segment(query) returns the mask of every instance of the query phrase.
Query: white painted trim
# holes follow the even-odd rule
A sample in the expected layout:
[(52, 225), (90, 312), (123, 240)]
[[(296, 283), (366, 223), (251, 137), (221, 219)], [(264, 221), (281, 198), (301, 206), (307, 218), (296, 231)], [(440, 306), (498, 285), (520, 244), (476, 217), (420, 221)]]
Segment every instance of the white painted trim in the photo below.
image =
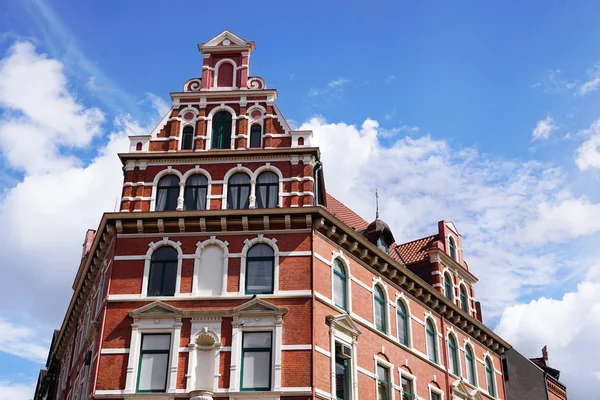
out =
[(366, 369), (359, 366), (358, 368), (357, 366), (357, 371), (373, 379), (376, 379), (376, 375), (374, 373), (367, 370)]
[(100, 352), (100, 354), (108, 355), (113, 354), (127, 354), (131, 351), (130, 350), (129, 348), (102, 348)]
[(242, 256), (240, 264), (239, 293), (245, 293), (244, 286), (245, 288), (247, 253), (253, 246), (260, 243), (268, 245), (273, 249), (274, 257), (273, 286), (273, 294), (279, 294), (279, 258), (280, 254), (276, 238), (270, 239), (266, 237), (262, 234), (258, 234), (256, 238), (244, 240), (244, 246), (242, 250)]
[(309, 256), (313, 255), (311, 251), (290, 251), (288, 252), (280, 252), (280, 256), (283, 257), (294, 257)]
[(312, 345), (310, 344), (297, 344), (295, 345), (282, 345), (281, 347), (282, 351), (295, 351), (308, 350), (312, 350)]
[[(229, 149), (235, 149), (236, 124), (233, 122), (237, 120), (237, 115), (234, 109), (228, 106), (224, 103), (220, 103), (220, 105), (212, 109), (207, 117), (207, 129), (206, 134), (208, 137), (206, 140), (205, 150), (210, 150), (212, 145), (212, 124), (213, 116), (218, 112), (222, 111), (226, 111), (230, 113), (232, 117), (232, 123), (230, 144)], [(219, 162), (223, 164), (223, 161)]]
[[(236, 63), (233, 59), (225, 58), (227, 59), (222, 59), (218, 61), (212, 69), (214, 71), (213, 82), (213, 88), (218, 89), (216, 90), (234, 89), (238, 88), (237, 83), (237, 72), (239, 68)], [(220, 66), (225, 63), (230, 63), (233, 67), (233, 76), (232, 85), (234, 86), (228, 87), (217, 87), (218, 82), (218, 78), (219, 70)]]
[(379, 376), (377, 374), (377, 368), (379, 364), (388, 370), (390, 382), (389, 380), (389, 391), (388, 393), (390, 400), (395, 400), (395, 394), (394, 375), (395, 377), (394, 365), (386, 360), (375, 355), (374, 354), (375, 375), (376, 379), (375, 380), (375, 393), (377, 393)]
[(169, 246), (175, 248), (178, 254), (177, 269), (175, 296), (179, 295), (180, 293), (181, 276), (183, 253), (181, 247), (181, 242), (175, 242), (169, 239), (166, 235), (162, 240), (155, 242), (148, 243), (149, 248), (146, 254), (142, 283), (142, 289), (141, 296), (148, 297), (147, 293), (152, 254), (161, 247)]
[[(254, 295), (241, 295), (237, 292), (228, 292), (223, 296), (192, 296), (191, 293), (180, 293), (179, 295), (171, 296), (158, 296), (146, 297), (139, 294), (112, 294), (108, 296), (108, 301), (113, 302), (136, 302), (142, 300), (154, 300), (168, 301), (172, 300), (183, 301), (213, 300), (238, 299), (251, 299)], [(275, 299), (298, 298), (312, 297), (312, 290), (282, 290), (275, 294), (262, 294), (259, 296), (263, 299)]]
[(331, 357), (331, 352), (320, 347), (315, 345), (315, 351), (324, 355), (327, 357)]
[(429, 399), (427, 400), (431, 400), (431, 393), (433, 392), (439, 395), (440, 395), (440, 400), (444, 400), (444, 391), (434, 386), (430, 383), (428, 383), (429, 393)]
[[(227, 291), (228, 263), (229, 256), (228, 247), (229, 243), (226, 241), (222, 241), (218, 239), (213, 234), (209, 239), (202, 241), (198, 241), (196, 245), (197, 246), (194, 257), (194, 269), (192, 283), (192, 296), (199, 296), (199, 290), (201, 266), (202, 253), (207, 246), (216, 246), (221, 248), (223, 252), (223, 261), (221, 273), (222, 282), (221, 283), (221, 294), (222, 296), (226, 295)], [(215, 266), (204, 266), (207, 268), (212, 268)]]

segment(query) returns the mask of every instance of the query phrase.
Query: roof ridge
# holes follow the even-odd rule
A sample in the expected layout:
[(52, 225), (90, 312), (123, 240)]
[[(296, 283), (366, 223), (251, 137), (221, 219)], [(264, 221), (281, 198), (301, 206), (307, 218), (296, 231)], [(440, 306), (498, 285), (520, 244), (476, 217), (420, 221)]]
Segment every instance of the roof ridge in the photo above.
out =
[(415, 239), (414, 240), (398, 244), (400, 245), (398, 246), (402, 246), (410, 244), (415, 242), (434, 237), (440, 235), (436, 233), (437, 234), (434, 234), (430, 235)]

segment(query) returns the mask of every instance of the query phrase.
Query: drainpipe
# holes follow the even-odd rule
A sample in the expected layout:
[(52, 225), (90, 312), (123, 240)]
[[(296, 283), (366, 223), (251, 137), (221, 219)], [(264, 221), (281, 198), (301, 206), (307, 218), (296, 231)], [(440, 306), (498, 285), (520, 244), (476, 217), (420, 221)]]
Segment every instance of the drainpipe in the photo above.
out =
[(444, 352), (443, 350), (444, 357), (444, 361), (446, 368), (445, 367), (446, 385), (446, 389), (448, 398), (450, 398), (450, 384), (449, 380), (450, 378), (449, 373), (449, 369), (450, 367), (448, 363), (448, 349), (445, 328), (445, 324), (444, 322), (445, 320), (443, 316), (441, 316), (441, 325), (443, 340), (443, 344)]
[(315, 306), (316, 302), (315, 295), (315, 283), (314, 260), (314, 227), (312, 227), (311, 232), (311, 256), (310, 258), (311, 284), (311, 345), (312, 343), (311, 358), (312, 365), (311, 372), (311, 385), (312, 399), (316, 398), (315, 386), (316, 380), (316, 372), (315, 329)]
[(322, 165), (321, 161), (317, 161), (315, 167), (313, 171), (314, 177), (314, 186), (313, 191), (315, 196), (313, 200), (313, 205), (319, 205), (319, 198), (320, 194), (319, 189), (319, 178), (318, 171), (322, 169)]

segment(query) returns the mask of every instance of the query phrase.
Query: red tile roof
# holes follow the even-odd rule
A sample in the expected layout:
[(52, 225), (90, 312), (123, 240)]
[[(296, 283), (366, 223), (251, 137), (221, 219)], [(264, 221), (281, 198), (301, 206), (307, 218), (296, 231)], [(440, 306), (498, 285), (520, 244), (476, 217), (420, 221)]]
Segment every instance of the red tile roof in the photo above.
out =
[(342, 203), (336, 199), (328, 193), (326, 195), (327, 206), (326, 209), (332, 214), (342, 221), (345, 224), (359, 232), (365, 230), (369, 223), (357, 214)]
[(432, 243), (439, 239), (437, 234), (422, 238), (406, 243), (398, 245), (397, 248), (402, 258), (406, 264), (410, 264), (422, 261), (426, 259), (427, 250), (431, 247)]

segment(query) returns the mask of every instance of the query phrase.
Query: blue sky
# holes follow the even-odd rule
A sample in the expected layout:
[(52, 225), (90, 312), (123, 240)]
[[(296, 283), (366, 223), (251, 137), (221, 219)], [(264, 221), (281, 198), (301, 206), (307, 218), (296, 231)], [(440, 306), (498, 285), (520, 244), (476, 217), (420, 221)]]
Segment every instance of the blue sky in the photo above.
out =
[[(102, 211), (112, 210), (120, 179), (118, 163), (112, 154), (122, 150), (126, 133), (146, 133), (168, 105), (168, 92), (179, 91), (186, 80), (201, 74), (201, 56), (195, 46), (227, 28), (258, 45), (251, 58), (251, 74), (265, 77), (268, 87), (279, 89), (278, 106), (293, 125), (315, 130), (315, 142), (322, 147), (329, 190), (369, 219), (372, 215), (372, 185), (382, 188), (382, 214), (402, 242), (434, 232), (438, 219), (454, 220), (465, 237), (465, 257), (480, 279), (477, 295), (483, 301), (488, 323), (531, 358), (547, 343), (574, 394), (600, 387), (600, 370), (579, 377), (572, 354), (589, 357), (582, 349), (592, 339), (577, 332), (600, 327), (600, 319), (588, 319), (590, 287), (600, 287), (600, 269), (596, 264), (600, 214), (598, 182), (599, 111), (600, 87), (600, 7), (593, 1), (474, 2), (386, 2), (382, 1), (304, 2), (258, 7), (239, 2), (238, 8), (201, 3), (188, 10), (183, 3), (159, 2), (10, 0), (0, 5), (0, 52), (3, 67), (0, 74), (0, 212), (2, 234), (11, 234), (10, 255), (0, 256), (0, 266), (6, 273), (0, 310), (0, 324), (6, 333), (0, 336), (0, 398), (26, 398), (53, 328), (57, 328), (70, 294), (80, 244), (86, 229), (95, 227)], [(552, 314), (558, 308), (568, 315), (577, 315), (562, 341), (547, 333), (557, 328), (531, 316)], [(52, 210), (39, 206), (30, 190), (32, 183), (73, 191), (72, 204), (57, 194), (50, 195)], [(23, 151), (11, 138), (37, 139), (56, 141), (49, 154)], [(53, 100), (71, 115), (39, 118), (25, 103), (54, 111)], [(33, 78), (13, 87), (17, 70), (28, 71), (29, 65), (39, 65)], [(43, 344), (19, 356), (20, 338), (40, 338)], [(85, 180), (88, 176), (117, 184), (108, 195)], [(59, 211), (77, 208), (80, 218), (64, 227)], [(57, 223), (63, 239), (40, 240)], [(23, 298), (22, 282), (34, 282), (37, 294)], [(66, 255), (61, 264), (30, 253)], [(81, 177), (89, 185), (86, 198), (81, 185), (68, 186)], [(27, 217), (18, 213), (29, 204), (38, 208)], [(14, 215), (32, 219), (27, 223), (15, 222)], [(57, 89), (49, 94), (40, 89), (47, 85)], [(23, 165), (25, 158), (36, 166)]]

